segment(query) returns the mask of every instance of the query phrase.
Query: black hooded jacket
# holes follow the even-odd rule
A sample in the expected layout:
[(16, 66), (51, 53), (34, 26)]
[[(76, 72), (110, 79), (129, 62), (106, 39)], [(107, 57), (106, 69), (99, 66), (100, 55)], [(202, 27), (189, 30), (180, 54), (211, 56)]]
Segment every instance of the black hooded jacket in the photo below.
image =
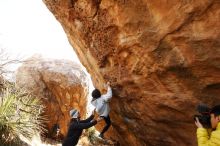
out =
[(92, 120), (94, 117), (94, 115), (91, 115), (88, 119), (84, 120), (77, 121), (79, 120), (75, 119), (70, 123), (70, 126), (69, 126), (67, 135), (62, 144), (62, 146), (73, 146), (77, 145), (79, 139), (82, 133), (83, 129), (87, 129), (97, 124), (97, 121), (96, 120)]

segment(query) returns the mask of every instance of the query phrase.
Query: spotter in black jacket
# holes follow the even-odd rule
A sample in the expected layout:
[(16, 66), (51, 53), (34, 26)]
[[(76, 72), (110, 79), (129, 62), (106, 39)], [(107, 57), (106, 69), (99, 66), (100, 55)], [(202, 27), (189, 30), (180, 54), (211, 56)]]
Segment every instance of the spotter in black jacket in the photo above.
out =
[(83, 129), (87, 129), (97, 124), (97, 122), (98, 121), (94, 120), (93, 121), (94, 115), (91, 115), (88, 119), (84, 120), (80, 120), (74, 119), (73, 120), (70, 124), (70, 126), (69, 126), (67, 135), (63, 142), (62, 146), (73, 146), (77, 145), (79, 139), (82, 133)]

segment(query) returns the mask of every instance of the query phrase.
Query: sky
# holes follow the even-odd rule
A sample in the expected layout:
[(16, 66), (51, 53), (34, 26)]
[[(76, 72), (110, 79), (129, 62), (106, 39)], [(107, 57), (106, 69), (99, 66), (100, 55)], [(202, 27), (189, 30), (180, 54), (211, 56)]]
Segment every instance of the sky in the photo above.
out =
[(0, 0), (0, 48), (4, 49), (12, 56), (21, 56), (25, 58), (29, 57), (35, 54), (40, 54), (45, 57), (52, 58), (63, 59), (67, 59), (72, 60), (79, 63), (78, 59), (69, 43), (60, 23), (59, 23), (41, 0)]
[[(61, 59), (67, 59), (76, 62), (80, 63), (75, 53), (69, 43), (66, 35), (61, 25), (55, 18), (42, 1), (43, 0), (0, 0), (0, 49), (2, 48), (13, 58), (18, 57), (24, 59), (32, 56), (35, 54), (39, 54), (43, 56), (43, 57)], [(90, 78), (89, 83), (89, 92), (91, 92), (94, 88)], [(9, 68), (12, 70), (16, 70), (20, 65), (16, 65)], [(14, 80), (14, 73), (13, 75), (9, 75), (8, 79)], [(83, 66), (83, 70), (90, 76), (86, 71), (86, 70)]]

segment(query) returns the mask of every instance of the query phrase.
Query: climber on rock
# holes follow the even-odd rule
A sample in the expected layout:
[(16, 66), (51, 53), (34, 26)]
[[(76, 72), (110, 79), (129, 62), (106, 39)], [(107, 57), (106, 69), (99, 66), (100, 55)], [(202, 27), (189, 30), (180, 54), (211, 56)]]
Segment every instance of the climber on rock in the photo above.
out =
[(63, 142), (62, 145), (63, 146), (73, 146), (77, 145), (79, 139), (83, 131), (83, 129), (87, 129), (97, 124), (101, 119), (94, 120), (94, 113), (88, 118), (85, 120), (80, 120), (80, 112), (78, 110), (74, 109), (73, 108), (70, 112), (71, 119), (69, 125), (68, 131), (66, 137)]
[(102, 95), (101, 96), (101, 92), (97, 89), (93, 90), (92, 95), (93, 99), (92, 99), (91, 103), (95, 108), (95, 110), (98, 114), (100, 118), (100, 119), (104, 119), (106, 124), (102, 131), (101, 132), (99, 136), (100, 138), (104, 139), (104, 133), (108, 130), (111, 125), (111, 122), (109, 114), (110, 111), (109, 102), (112, 97), (112, 90), (110, 86), (110, 83), (108, 82), (106, 87), (107, 89), (107, 93)]

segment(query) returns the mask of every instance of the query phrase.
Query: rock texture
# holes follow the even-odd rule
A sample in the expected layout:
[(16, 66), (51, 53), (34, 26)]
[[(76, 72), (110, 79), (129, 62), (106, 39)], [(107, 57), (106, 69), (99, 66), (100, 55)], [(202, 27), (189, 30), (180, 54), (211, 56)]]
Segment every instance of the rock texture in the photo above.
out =
[(220, 102), (220, 0), (184, 0), (180, 1), (174, 0), (67, 0), (44, 0), (46, 5), (62, 25), (68, 37), (70, 42), (84, 65), (92, 76), (92, 80), (97, 88), (103, 88), (102, 84), (109, 80), (114, 90), (114, 96), (111, 102), (113, 127), (112, 133), (109, 133), (111, 137), (117, 137), (120, 141), (121, 145), (140, 146), (138, 145), (157, 146), (196, 146), (195, 126), (192, 118), (197, 104), (201, 102), (207, 103), (211, 106)]
[(81, 116), (84, 117), (86, 110), (88, 90), (88, 80), (86, 75), (82, 69), (81, 66), (70, 61), (62, 60), (44, 59), (38, 56), (36, 56), (26, 60), (23, 64), (18, 70), (16, 76), (16, 82), (19, 87), (23, 87), (29, 91), (33, 94), (38, 98), (42, 98), (45, 106), (46, 107), (45, 112), (48, 118), (47, 128), (49, 131), (47, 136), (54, 136), (54, 124), (59, 124), (61, 133), (63, 135), (65, 135), (67, 131), (67, 126), (70, 120), (69, 113), (70, 109), (75, 108), (79, 109), (81, 112)]

